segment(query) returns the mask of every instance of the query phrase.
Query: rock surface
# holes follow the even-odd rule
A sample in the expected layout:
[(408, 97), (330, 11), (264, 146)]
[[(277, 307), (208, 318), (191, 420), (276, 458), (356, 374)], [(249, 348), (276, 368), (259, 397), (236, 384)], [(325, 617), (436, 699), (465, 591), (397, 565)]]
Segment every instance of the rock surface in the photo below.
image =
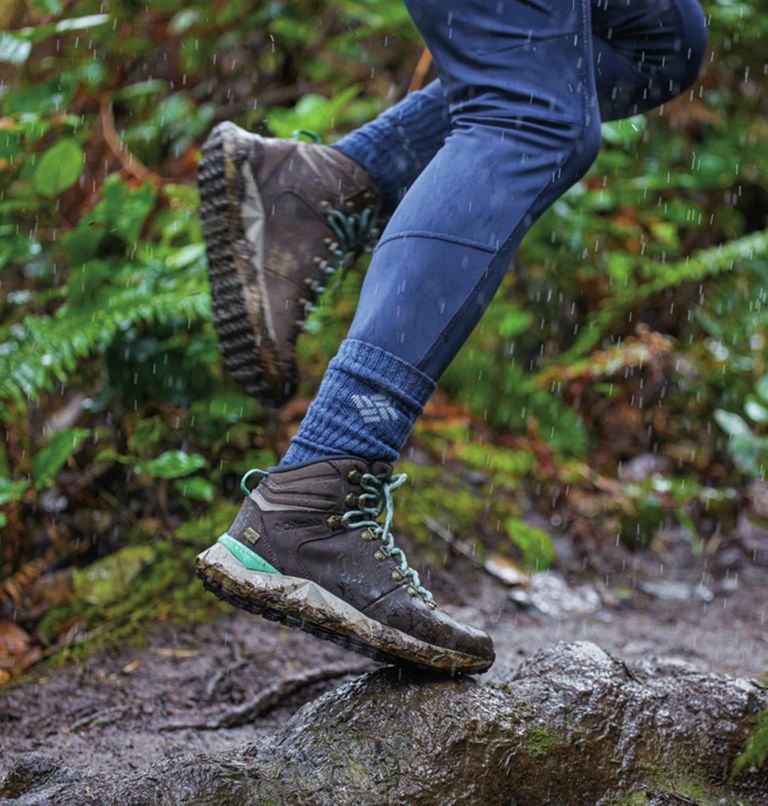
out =
[(521, 806), (558, 805), (724, 803), (765, 804), (768, 800), (768, 770), (748, 772), (728, 784), (730, 766), (744, 746), (753, 715), (768, 707), (768, 691), (751, 681), (700, 673), (678, 663), (665, 666), (649, 661), (631, 670), (592, 643), (556, 644), (539, 652), (502, 684), (485, 684), (470, 679), (447, 680), (383, 669), (360, 677), (305, 706), (269, 739), (228, 754), (191, 756), (158, 764), (148, 771), (123, 778), (79, 775), (44, 757), (31, 757), (11, 771), (0, 786), (1, 803), (41, 804), (341, 804), (517, 804)]

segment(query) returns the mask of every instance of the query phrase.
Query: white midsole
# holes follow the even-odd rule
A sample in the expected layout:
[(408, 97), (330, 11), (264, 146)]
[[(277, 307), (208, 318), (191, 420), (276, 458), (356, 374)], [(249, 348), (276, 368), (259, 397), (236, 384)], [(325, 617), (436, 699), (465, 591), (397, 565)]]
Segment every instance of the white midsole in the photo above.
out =
[(290, 576), (259, 572), (247, 569), (222, 545), (217, 543), (198, 556), (198, 568), (206, 576), (223, 585), (230, 579), (247, 589), (253, 599), (272, 609), (304, 619), (321, 628), (327, 623), (327, 629), (335, 633), (346, 635), (370, 646), (383, 649), (418, 664), (458, 671), (488, 667), (490, 663), (472, 655), (434, 645), (370, 618), (328, 591), (311, 581)]

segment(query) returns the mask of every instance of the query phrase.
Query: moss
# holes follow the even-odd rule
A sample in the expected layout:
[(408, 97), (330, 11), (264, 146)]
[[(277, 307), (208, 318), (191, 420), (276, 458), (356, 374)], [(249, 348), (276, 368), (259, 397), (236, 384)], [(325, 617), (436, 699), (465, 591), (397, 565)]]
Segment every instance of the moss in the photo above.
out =
[(73, 595), (69, 601), (51, 608), (38, 626), (44, 639), (55, 647), (58, 637), (74, 627), (83, 636), (73, 644), (52, 652), (50, 661), (53, 665), (84, 656), (105, 644), (128, 641), (142, 642), (147, 622), (176, 621), (186, 623), (204, 621), (225, 607), (206, 591), (194, 574), (194, 559), (203, 546), (182, 545), (175, 541), (164, 540), (154, 543), (154, 559), (133, 576), (127, 589), (118, 597), (105, 604), (101, 598), (97, 603), (86, 591), (81, 596)]
[(525, 744), (525, 749), (529, 752), (532, 757), (537, 758), (543, 757), (550, 754), (555, 749), (562, 744), (561, 738), (551, 730), (540, 725), (535, 725), (526, 733)]
[(431, 534), (425, 522), (429, 517), (444, 524), (459, 536), (475, 533), (478, 521), (484, 517), (485, 505), (484, 499), (473, 489), (458, 481), (455, 473), (440, 472), (440, 469), (404, 463), (403, 470), (410, 476), (410, 482), (398, 491), (396, 502), (396, 529), (412, 536), (420, 543), (427, 544), (431, 542)]
[(616, 800), (612, 801), (611, 806), (643, 806), (648, 803), (648, 794), (644, 791), (640, 792), (635, 792), (629, 795), (622, 795)]

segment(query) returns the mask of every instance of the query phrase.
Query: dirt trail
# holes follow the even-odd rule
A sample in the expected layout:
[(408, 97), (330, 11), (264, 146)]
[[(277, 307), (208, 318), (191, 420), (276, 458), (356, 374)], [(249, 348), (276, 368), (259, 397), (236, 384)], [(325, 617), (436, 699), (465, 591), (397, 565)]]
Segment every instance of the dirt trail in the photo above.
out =
[[(91, 771), (136, 770), (161, 759), (196, 751), (227, 749), (269, 734), (302, 705), (346, 679), (342, 673), (377, 668), (374, 663), (301, 633), (235, 611), (213, 623), (178, 629), (165, 624), (148, 629), (144, 648), (127, 645), (103, 650), (84, 661), (56, 671), (43, 671), (0, 694), (0, 773), (4, 773), (30, 752), (64, 757), (69, 767)], [(550, 616), (510, 600), (511, 590), (491, 579), (485, 572), (453, 566), (450, 577), (441, 573), (435, 581), (441, 600), (464, 600), (451, 607), (456, 614), (490, 630), (497, 646), (497, 663), (483, 680), (501, 679), (539, 648), (557, 641), (587, 639), (631, 664), (640, 664), (653, 656), (691, 665), (697, 669), (762, 679), (768, 658), (768, 602), (765, 595), (765, 568), (748, 564), (712, 575), (701, 562), (685, 562), (659, 571), (658, 558), (648, 553), (634, 558), (632, 567), (607, 579), (584, 575), (570, 582), (591, 594), (593, 606), (600, 589), (602, 603), (594, 613)], [(173, 723), (212, 722), (236, 709), (287, 678), (294, 681), (293, 691), (274, 691), (274, 706), (236, 726), (209, 730), (196, 728), (168, 729)], [(321, 679), (304, 684), (296, 676), (311, 671)], [(556, 593), (549, 596), (548, 606), (563, 605)], [(450, 589), (450, 580), (460, 580), (461, 590)], [(622, 602), (615, 591), (629, 598)]]

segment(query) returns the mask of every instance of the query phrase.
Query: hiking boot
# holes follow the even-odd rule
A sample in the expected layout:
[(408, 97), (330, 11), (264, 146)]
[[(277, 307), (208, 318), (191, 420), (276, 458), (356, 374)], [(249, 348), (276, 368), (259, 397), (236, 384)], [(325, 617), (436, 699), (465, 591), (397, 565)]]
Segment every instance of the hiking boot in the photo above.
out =
[(264, 138), (250, 133), (227, 121), (216, 126), (203, 146), (197, 174), (201, 199), (200, 218), (207, 249), (214, 319), (225, 364), (246, 392), (271, 405), (280, 405), (294, 396), (297, 385), (295, 342), (317, 298), (335, 272), (351, 265), (363, 250), (371, 250), (379, 235), (380, 197), (368, 173), (353, 160), (330, 146), (296, 141)]
[[(335, 457), (282, 470), (252, 471), (242, 479), (247, 497), (230, 530), (197, 558), (197, 570), (206, 587), (231, 604), (313, 634), (380, 661), (454, 673), (478, 673), (487, 670), (494, 661), (493, 643), (487, 634), (455, 620), (438, 607), (396, 544), (390, 529), (393, 515), (392, 494), (406, 479), (404, 474), (392, 475), (392, 466), (382, 461), (369, 464), (353, 457)], [(252, 492), (244, 485), (251, 473), (261, 473), (260, 481)]]

